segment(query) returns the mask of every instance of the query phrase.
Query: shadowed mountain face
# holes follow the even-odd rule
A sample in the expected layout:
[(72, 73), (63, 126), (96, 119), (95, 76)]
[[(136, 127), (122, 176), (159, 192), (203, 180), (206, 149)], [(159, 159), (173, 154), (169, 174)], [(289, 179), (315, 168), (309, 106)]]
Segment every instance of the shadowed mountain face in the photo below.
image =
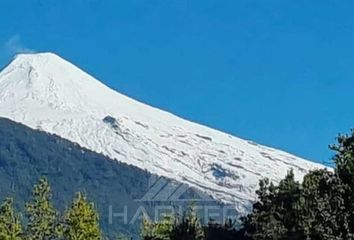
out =
[[(0, 198), (3, 199), (8, 196), (13, 196), (18, 208), (23, 210), (24, 202), (28, 200), (33, 186), (41, 176), (47, 176), (53, 188), (55, 206), (62, 211), (70, 202), (78, 190), (86, 193), (91, 201), (95, 202), (101, 216), (101, 224), (108, 235), (113, 236), (117, 231), (134, 235), (138, 232), (141, 221), (133, 215), (140, 213), (137, 217), (141, 217), (141, 213), (146, 210), (150, 217), (154, 217), (155, 205), (170, 205), (172, 201), (200, 198), (207, 199), (209, 205), (212, 201), (201, 193), (184, 185), (151, 174), (136, 167), (114, 161), (104, 156), (82, 148), (75, 144), (56, 136), (36, 130), (31, 129), (23, 125), (0, 117)], [(176, 201), (186, 205), (189, 201)], [(128, 213), (125, 222), (123, 212)]]

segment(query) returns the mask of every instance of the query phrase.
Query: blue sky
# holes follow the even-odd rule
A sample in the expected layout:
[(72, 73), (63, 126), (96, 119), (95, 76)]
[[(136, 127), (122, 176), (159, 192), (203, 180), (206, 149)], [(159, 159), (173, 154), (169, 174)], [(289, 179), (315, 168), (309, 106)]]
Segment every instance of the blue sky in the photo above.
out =
[(354, 125), (354, 14), (354, 1), (348, 0), (298, 0), (294, 1), (274, 0), (223, 0), (174, 0), (130, 1), (68, 0), (64, 1), (44, 0), (21, 1), (3, 0), (0, 4), (0, 66), (7, 64), (16, 52), (33, 52), (50, 51), (55, 52), (79, 66), (118, 91), (149, 104), (172, 112), (185, 118), (264, 144), (280, 148), (306, 158), (321, 162), (329, 160), (331, 153), (327, 147), (339, 132), (348, 132)]

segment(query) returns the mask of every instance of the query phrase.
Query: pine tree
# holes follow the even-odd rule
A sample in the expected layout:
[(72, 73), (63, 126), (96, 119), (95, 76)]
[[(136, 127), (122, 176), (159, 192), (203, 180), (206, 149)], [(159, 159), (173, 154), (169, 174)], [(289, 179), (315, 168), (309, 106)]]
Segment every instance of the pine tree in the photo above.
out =
[(21, 240), (23, 232), (22, 231), (22, 227), (20, 217), (14, 210), (13, 207), (13, 201), (10, 197), (4, 201), (4, 202), (0, 207), (0, 239), (3, 240)]
[(180, 218), (177, 216), (166, 216), (161, 220), (157, 222), (152, 222), (145, 217), (143, 221), (143, 225), (141, 237), (144, 240), (204, 240), (204, 229), (196, 213), (192, 207)]
[(343, 196), (345, 192), (345, 187), (340, 179), (333, 173), (324, 169), (322, 170), (315, 170), (306, 175), (303, 182), (303, 202), (301, 210), (302, 212), (302, 217), (301, 221), (306, 238), (317, 240), (326, 239), (350, 239), (348, 218), (349, 216), (345, 208)]
[(26, 231), (26, 239), (31, 240), (46, 240), (57, 239), (59, 238), (57, 213), (53, 206), (51, 201), (52, 197), (51, 189), (47, 179), (41, 178), (38, 184), (34, 186), (32, 197), (32, 202), (26, 204), (26, 210), (28, 217), (28, 225)]
[(243, 225), (246, 235), (256, 240), (298, 239), (315, 240), (329, 239), (338, 240), (354, 240), (354, 130), (348, 135), (340, 135), (338, 138), (338, 144), (330, 146), (336, 153), (333, 159), (336, 165), (333, 172), (325, 169), (312, 171), (305, 176), (302, 185), (295, 181), (293, 173), (289, 172), (287, 176), (276, 186), (272, 185), (267, 179), (261, 180), (259, 190), (257, 191), (258, 201), (254, 204), (252, 213), (243, 219)]
[(286, 239), (290, 240), (293, 239), (299, 240), (304, 239), (302, 226), (301, 222), (301, 190), (300, 183), (296, 181), (294, 175), (293, 170), (290, 170), (286, 176), (279, 184), (277, 188), (277, 193), (274, 199), (273, 204), (276, 208), (276, 217), (282, 224), (286, 230), (285, 234), (279, 239)]
[(277, 217), (276, 207), (274, 203), (275, 198), (277, 189), (270, 181), (266, 178), (261, 180), (260, 179), (259, 188), (256, 192), (258, 197), (258, 201), (253, 204), (253, 211), (246, 218), (242, 218), (246, 233), (249, 238), (256, 240), (271, 240), (280, 239), (285, 234), (286, 230), (283, 225)]
[(181, 240), (179, 239), (188, 240), (203, 240), (204, 238), (204, 230), (195, 210), (192, 206), (189, 210), (182, 218), (179, 223), (179, 219), (177, 217), (175, 223), (170, 234), (170, 239), (173, 240)]
[(143, 224), (141, 234), (141, 238), (144, 240), (170, 240), (171, 231), (172, 231), (174, 223), (174, 220), (172, 216), (166, 216), (161, 220), (157, 222), (152, 222), (145, 216), (143, 220)]
[(259, 190), (257, 190), (258, 200), (253, 206), (253, 212), (243, 219), (243, 222), (247, 236), (252, 239), (259, 240), (303, 239), (303, 236), (300, 221), (300, 203), (301, 193), (300, 184), (294, 180), (294, 175), (292, 171), (289, 171), (286, 177), (280, 182), (278, 186), (274, 186), (267, 178), (260, 181)]
[(333, 160), (336, 165), (335, 169), (335, 173), (339, 178), (342, 182), (344, 186), (344, 191), (343, 196), (345, 208), (347, 213), (349, 214), (348, 219), (349, 231), (348, 238), (354, 239), (354, 128), (349, 135), (339, 135), (337, 138), (338, 143), (331, 146), (331, 149), (335, 151), (335, 155), (333, 158)]
[(102, 234), (101, 233), (99, 225), (99, 217), (93, 203), (88, 202), (86, 198), (82, 193), (78, 193), (72, 204), (70, 209), (66, 213), (64, 223), (64, 240), (97, 240), (101, 239)]

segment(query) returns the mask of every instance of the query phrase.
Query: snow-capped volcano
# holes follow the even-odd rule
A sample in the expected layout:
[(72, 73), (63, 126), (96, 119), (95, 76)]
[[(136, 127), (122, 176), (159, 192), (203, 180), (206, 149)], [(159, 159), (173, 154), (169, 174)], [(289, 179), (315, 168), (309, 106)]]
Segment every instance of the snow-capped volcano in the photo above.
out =
[(136, 166), (158, 175), (170, 178), (197, 188), (222, 202), (235, 204), (239, 211), (243, 212), (251, 200), (255, 200), (255, 192), (260, 178), (267, 177), (274, 181), (279, 181), (291, 167), (299, 179), (310, 169), (324, 167), (281, 151), (238, 138), (180, 118), (174, 115), (138, 102), (111, 89), (67, 61), (52, 53), (41, 53), (39, 54), (20, 54), (0, 74), (0, 116), (22, 123), (30, 127), (58, 135), (75, 143), (116, 160)]

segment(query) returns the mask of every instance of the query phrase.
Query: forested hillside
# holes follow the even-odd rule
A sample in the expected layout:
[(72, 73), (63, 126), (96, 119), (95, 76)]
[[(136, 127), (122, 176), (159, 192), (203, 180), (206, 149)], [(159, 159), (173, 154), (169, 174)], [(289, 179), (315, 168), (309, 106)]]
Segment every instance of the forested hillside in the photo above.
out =
[(109, 206), (112, 206), (113, 212), (123, 212), (126, 205), (129, 222), (140, 206), (151, 212), (151, 204), (135, 200), (142, 198), (148, 190), (149, 179), (152, 175), (138, 168), (114, 161), (101, 155), (82, 148), (68, 141), (53, 135), (31, 129), (25, 126), (0, 117), (0, 200), (13, 196), (17, 209), (24, 210), (25, 201), (29, 198), (33, 186), (42, 176), (47, 177), (52, 186), (54, 194), (53, 198), (55, 207), (62, 210), (70, 203), (76, 192), (80, 191), (85, 193), (96, 205), (99, 211), (101, 224), (105, 233), (110, 234), (121, 232), (137, 235), (140, 227), (140, 220), (133, 224), (124, 224), (122, 218), (115, 218), (113, 222), (109, 225)]

